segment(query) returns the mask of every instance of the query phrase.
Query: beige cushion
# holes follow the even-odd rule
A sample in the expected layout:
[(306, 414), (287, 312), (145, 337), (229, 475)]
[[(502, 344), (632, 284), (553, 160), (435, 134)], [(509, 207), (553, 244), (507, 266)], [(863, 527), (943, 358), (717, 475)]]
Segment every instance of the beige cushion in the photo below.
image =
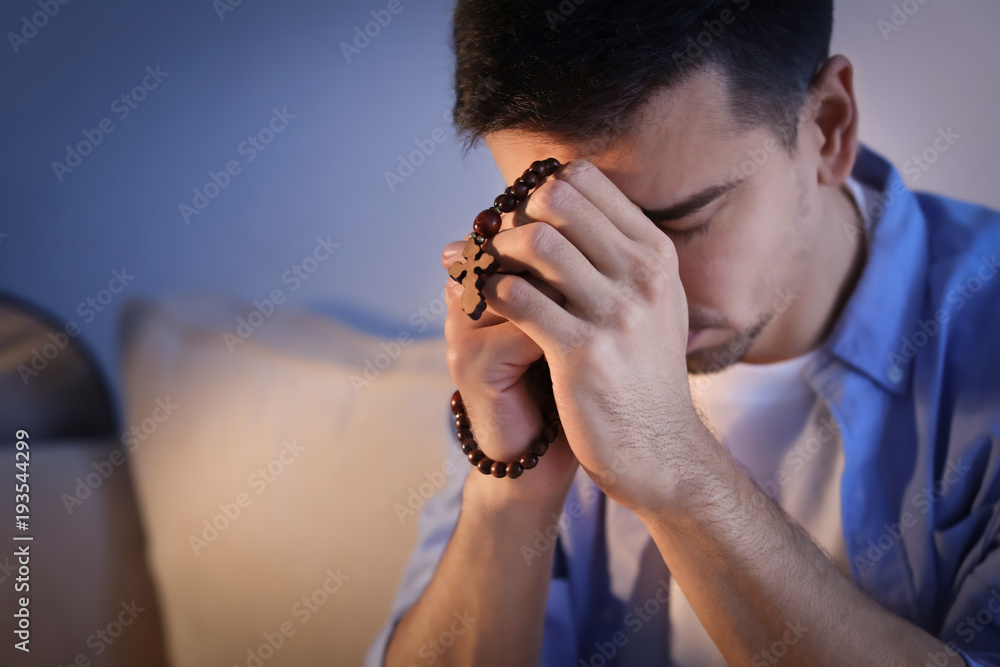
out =
[[(0, 607), (5, 615), (6, 636), (0, 648), (0, 665), (61, 665), (86, 664), (114, 667), (162, 667), (165, 663), (160, 614), (153, 584), (146, 566), (143, 534), (120, 441), (112, 438), (82, 438), (46, 441), (30, 435), (28, 477), (30, 494), (29, 531), (32, 541), (12, 542), (15, 501), (15, 433), (4, 434), (3, 483), (0, 487), (0, 505), (7, 514), (9, 525), (0, 554)], [(23, 592), (14, 591), (20, 563), (15, 551), (26, 545), (29, 553), (29, 589), (30, 654), (14, 648), (13, 617)]]
[[(401, 574), (415, 543), (418, 519), (397, 513), (409, 495), (444, 465), (454, 441), (450, 428), (449, 398), (454, 388), (446, 363), (444, 339), (399, 342), (364, 335), (333, 321), (279, 305), (268, 317), (249, 317), (254, 307), (216, 295), (185, 295), (158, 302), (141, 301), (128, 304), (122, 315), (123, 370), (128, 424), (145, 424), (146, 438), (129, 455), (149, 544), (151, 567), (162, 604), (169, 655), (176, 665), (255, 665), (254, 652), (268, 664), (360, 664), (369, 643), (384, 623)], [(239, 316), (258, 326), (241, 331), (249, 337), (234, 344)], [(265, 635), (281, 646), (272, 658)], [(205, 523), (216, 524), (217, 536)]]

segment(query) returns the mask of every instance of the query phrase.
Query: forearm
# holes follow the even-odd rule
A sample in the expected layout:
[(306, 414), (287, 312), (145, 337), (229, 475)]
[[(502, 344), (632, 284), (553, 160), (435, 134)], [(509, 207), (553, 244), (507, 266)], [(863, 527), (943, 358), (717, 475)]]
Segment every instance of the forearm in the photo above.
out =
[[(503, 486), (511, 481), (486, 477), (474, 472), (469, 475), (463, 494), (462, 509), (453, 535), (426, 590), (398, 624), (386, 653), (385, 667), (404, 666), (424, 662), (433, 653), (439, 665), (531, 665), (539, 663), (545, 610), (555, 549), (548, 549), (528, 562), (522, 553), (522, 546), (534, 544), (537, 530), (544, 532), (556, 522), (551, 517), (560, 513), (568, 491), (568, 485), (545, 503), (522, 503), (505, 498)], [(456, 621), (456, 614), (468, 619), (460, 633), (453, 630), (454, 644), (447, 648), (434, 645), (434, 641)]]
[(879, 606), (839, 572), (802, 528), (789, 519), (737, 466), (717, 442), (707, 461), (700, 492), (666, 511), (661, 508), (637, 511), (651, 532), (665, 562), (716, 645), (731, 665), (766, 664), (780, 652), (783, 665), (864, 665), (925, 665), (930, 654), (950, 654), (949, 665), (964, 666), (962, 658), (946, 652), (944, 644), (914, 625)]

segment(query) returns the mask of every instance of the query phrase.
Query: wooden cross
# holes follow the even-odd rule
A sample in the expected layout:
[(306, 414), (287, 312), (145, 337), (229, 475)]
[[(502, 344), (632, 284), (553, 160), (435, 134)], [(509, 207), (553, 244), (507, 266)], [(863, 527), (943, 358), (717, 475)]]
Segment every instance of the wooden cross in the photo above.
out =
[(462, 253), (465, 262), (455, 262), (448, 271), (449, 276), (464, 287), (461, 303), (462, 310), (473, 320), (478, 320), (485, 309), (487, 304), (481, 290), (485, 281), (485, 277), (496, 272), (500, 266), (499, 260), (482, 249), (470, 236)]

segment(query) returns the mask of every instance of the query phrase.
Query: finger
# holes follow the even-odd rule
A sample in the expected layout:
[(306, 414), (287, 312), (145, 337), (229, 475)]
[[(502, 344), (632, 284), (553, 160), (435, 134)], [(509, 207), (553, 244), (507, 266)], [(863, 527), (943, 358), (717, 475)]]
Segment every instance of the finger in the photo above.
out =
[(645, 244), (661, 241), (664, 235), (645, 215), (640, 207), (627, 198), (613, 182), (590, 161), (582, 159), (572, 161), (556, 172), (555, 179), (569, 184), (595, 207), (627, 237), (635, 242)]
[(444, 247), (441, 258), (442, 264), (446, 270), (450, 268), (453, 263), (462, 259), (461, 254), (467, 240), (461, 240), (448, 243)]
[(565, 307), (566, 297), (546, 282), (530, 273), (518, 273), (516, 274), (528, 282), (540, 292), (561, 307)]
[[(445, 323), (445, 334), (447, 338), (449, 329), (448, 320), (454, 315), (454, 320), (450, 328), (457, 332), (466, 329), (488, 328), (509, 321), (500, 315), (488, 305), (478, 320), (472, 320), (461, 308), (460, 303), (464, 287), (449, 278), (445, 290), (446, 304), (450, 310)], [(565, 305), (565, 297), (551, 286), (540, 279), (530, 274), (519, 274), (548, 298), (561, 307)]]
[(511, 321), (541, 347), (546, 354), (555, 353), (562, 349), (565, 341), (575, 340), (583, 322), (543, 293), (522, 276), (506, 274), (494, 274), (486, 279), (483, 291), (490, 306), (500, 315)]
[[(459, 331), (465, 328), (483, 328), (492, 326), (508, 321), (493, 310), (488, 304), (478, 320), (473, 320), (461, 309), (460, 302), (464, 290), (464, 286), (448, 277), (445, 289), (446, 303), (449, 309), (449, 320), (453, 311), (462, 317), (456, 317), (450, 328), (447, 319), (445, 325), (446, 337), (449, 328)], [(537, 289), (560, 306), (565, 305), (565, 297), (555, 289), (530, 273), (526, 273), (522, 276)], [(442, 263), (447, 269), (456, 261), (461, 260), (461, 251), (465, 245), (465, 241), (457, 241), (446, 245), (442, 254)]]
[(460, 339), (453, 342), (453, 351), (447, 356), (451, 371), (456, 380), (463, 378), (467, 386), (483, 384), (491, 385), (495, 390), (502, 391), (510, 387), (496, 384), (500, 381), (508, 380), (511, 386), (521, 377), (511, 375), (510, 367), (527, 367), (542, 356), (542, 349), (512, 322), (504, 321), (503, 323), (483, 329), (471, 329)]
[(551, 286), (568, 300), (567, 306), (585, 317), (597, 311), (610, 295), (613, 287), (611, 280), (599, 272), (576, 246), (551, 225), (545, 222), (534, 222), (513, 229), (502, 231), (488, 241), (486, 247), (487, 251), (499, 257), (502, 270), (506, 273), (529, 273)]
[(490, 327), (507, 321), (488, 305), (478, 320), (474, 320), (461, 308), (461, 301), (464, 290), (463, 285), (449, 278), (445, 290), (445, 299), (448, 310), (445, 322), (445, 335), (450, 341), (449, 332), (459, 335), (465, 330)]
[[(459, 322), (463, 324), (469, 324), (474, 327), (485, 327), (497, 324), (505, 320), (487, 306), (478, 320), (474, 320), (461, 310), (460, 301), (464, 289), (463, 285), (453, 279), (449, 275), (446, 287), (446, 302), (449, 307), (449, 312), (453, 309), (462, 314), (467, 322)], [(441, 261), (445, 269), (449, 269), (457, 262), (463, 262), (462, 252), (468, 241), (468, 236), (464, 240), (447, 243), (442, 252)], [(449, 300), (449, 296), (454, 298)]]
[(614, 280), (622, 276), (628, 269), (625, 259), (631, 241), (613, 222), (609, 224), (607, 217), (599, 208), (567, 182), (562, 180), (551, 180), (544, 183), (519, 206), (514, 211), (512, 225), (514, 229), (542, 221), (552, 226), (576, 248), (598, 272)]

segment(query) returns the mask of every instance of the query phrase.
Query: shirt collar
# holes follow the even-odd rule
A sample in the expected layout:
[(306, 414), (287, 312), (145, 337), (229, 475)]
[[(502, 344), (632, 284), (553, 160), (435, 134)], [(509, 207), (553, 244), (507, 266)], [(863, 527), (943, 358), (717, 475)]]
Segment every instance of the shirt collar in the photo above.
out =
[(861, 144), (852, 175), (862, 185), (871, 188), (864, 200), (864, 225), (845, 225), (844, 233), (867, 244), (867, 256), (862, 273), (830, 336), (823, 345), (832, 355), (866, 375), (890, 392), (899, 395), (906, 393), (912, 368), (912, 356), (903, 355), (903, 342), (911, 332), (922, 305), (928, 256), (926, 221), (916, 197), (906, 186), (899, 173), (886, 159)]

